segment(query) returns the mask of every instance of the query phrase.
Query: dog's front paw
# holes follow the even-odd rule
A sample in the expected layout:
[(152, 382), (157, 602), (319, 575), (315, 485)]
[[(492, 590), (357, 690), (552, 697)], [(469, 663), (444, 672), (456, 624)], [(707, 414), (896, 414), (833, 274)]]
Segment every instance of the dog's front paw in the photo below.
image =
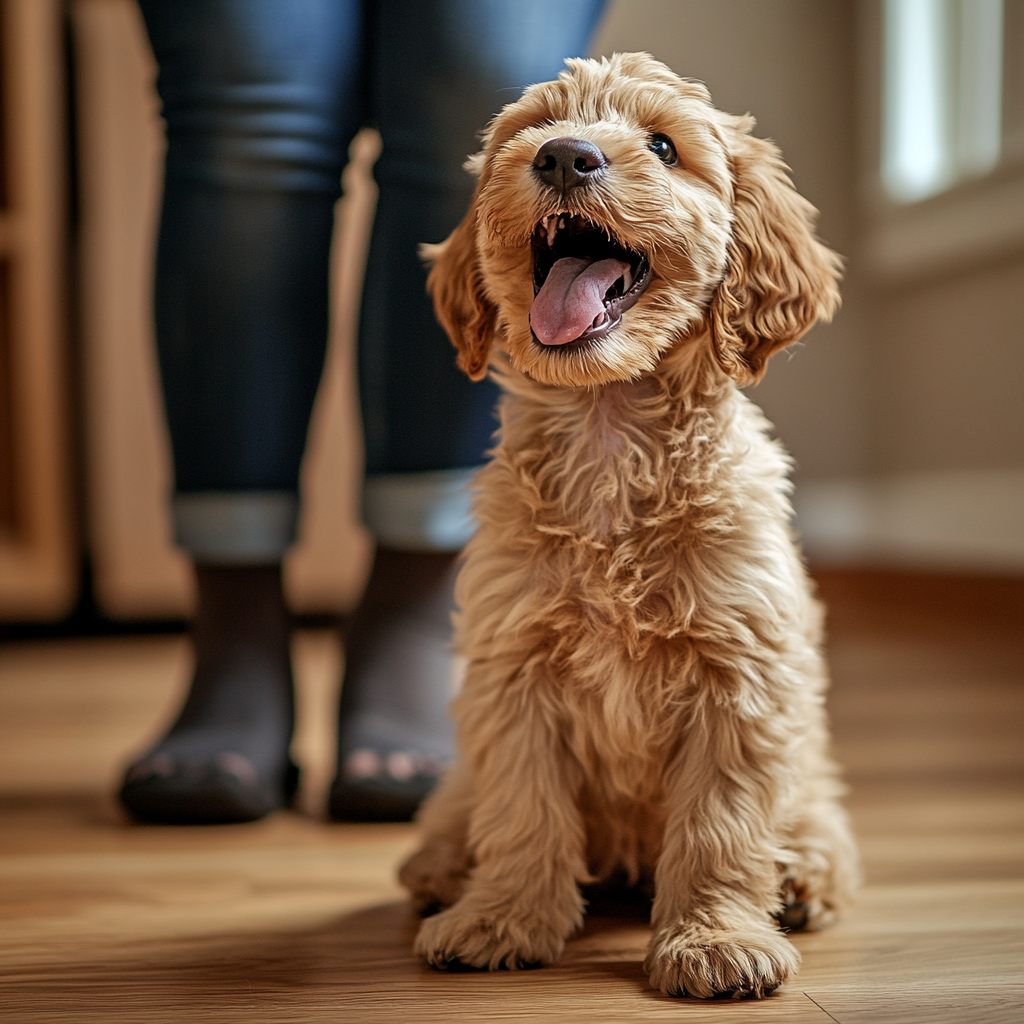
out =
[(500, 917), (466, 905), (464, 901), (422, 922), (415, 943), (415, 951), (435, 967), (445, 969), (461, 966), (494, 970), (505, 968), (511, 970), (548, 963), (556, 959), (563, 949), (566, 937), (541, 919), (523, 920), (510, 916)]
[(761, 998), (770, 994), (797, 971), (801, 959), (795, 948), (781, 935), (767, 931), (740, 932), (681, 929), (668, 931), (654, 937), (645, 965), (653, 985), (668, 995), (704, 998)]
[(449, 843), (428, 843), (410, 857), (402, 866), (399, 872), (399, 881), (409, 891), (417, 911), (425, 916), (442, 908), (453, 905), (461, 896), (466, 884), (469, 865), (464, 849)]

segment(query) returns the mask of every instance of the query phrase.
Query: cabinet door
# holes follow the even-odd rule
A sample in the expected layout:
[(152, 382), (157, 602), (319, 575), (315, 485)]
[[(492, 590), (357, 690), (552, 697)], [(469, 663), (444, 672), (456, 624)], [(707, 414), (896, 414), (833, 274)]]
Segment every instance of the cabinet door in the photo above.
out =
[(64, 159), (66, 133), (63, 105), (63, 8), (57, 0), (0, 0), (0, 146), (0, 470), (0, 619), (19, 620), (62, 617), (75, 602), (77, 582), (76, 555), (71, 524), (65, 362), (65, 289), (64, 272), (66, 221)]

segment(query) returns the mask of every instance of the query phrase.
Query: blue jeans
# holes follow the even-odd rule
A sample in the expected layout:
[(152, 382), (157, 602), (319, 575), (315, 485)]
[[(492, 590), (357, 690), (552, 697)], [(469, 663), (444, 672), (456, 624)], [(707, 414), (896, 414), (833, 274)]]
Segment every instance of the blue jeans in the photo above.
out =
[(467, 527), (453, 525), (451, 503), (468, 471), (483, 461), (495, 424), (493, 383), (471, 383), (456, 370), (452, 350), (432, 314), (416, 246), (445, 238), (465, 213), (474, 184), (461, 164), (478, 146), (477, 135), (502, 105), (517, 98), (526, 84), (556, 76), (565, 57), (585, 53), (605, 0), (139, 0), (156, 57), (168, 142), (155, 297), (159, 359), (176, 472), (175, 516), (180, 543), (207, 561), (266, 561), (278, 559), (294, 537), (299, 467), (327, 345), (328, 261), (334, 207), (350, 140), (363, 125), (380, 131), (384, 149), (375, 169), (379, 198), (365, 282), (359, 332), (359, 385), (366, 449), (369, 525), (399, 546), (459, 547)]

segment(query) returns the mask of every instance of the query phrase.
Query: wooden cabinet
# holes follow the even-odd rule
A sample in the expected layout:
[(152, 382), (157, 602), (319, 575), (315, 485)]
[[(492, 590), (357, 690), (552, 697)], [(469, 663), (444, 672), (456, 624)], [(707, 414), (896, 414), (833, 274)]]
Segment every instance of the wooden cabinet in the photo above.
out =
[(77, 570), (72, 528), (66, 361), (65, 245), (66, 241), (63, 7), (57, 0), (0, 0), (0, 270), (0, 617), (8, 619), (58, 618), (68, 611), (76, 598)]

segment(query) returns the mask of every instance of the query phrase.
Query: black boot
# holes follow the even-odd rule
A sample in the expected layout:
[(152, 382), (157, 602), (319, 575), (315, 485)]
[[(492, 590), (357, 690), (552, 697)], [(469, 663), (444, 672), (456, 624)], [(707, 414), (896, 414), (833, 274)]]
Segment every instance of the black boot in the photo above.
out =
[(255, 820), (288, 803), (297, 788), (298, 771), (287, 756), (294, 723), (293, 694), (289, 645), (289, 617), (282, 598), (280, 566), (198, 565), (199, 609), (193, 632), (195, 671), (187, 701), (169, 732), (127, 771), (119, 798), (130, 813), (141, 821), (175, 824), (212, 824)]
[(452, 758), (452, 729), (447, 709), (455, 689), (454, 665), (451, 648), (451, 617), (457, 554), (408, 552), (379, 549), (363, 600), (346, 629), (346, 663), (339, 717), (338, 771), (330, 792), (329, 813), (338, 821), (408, 821)]

